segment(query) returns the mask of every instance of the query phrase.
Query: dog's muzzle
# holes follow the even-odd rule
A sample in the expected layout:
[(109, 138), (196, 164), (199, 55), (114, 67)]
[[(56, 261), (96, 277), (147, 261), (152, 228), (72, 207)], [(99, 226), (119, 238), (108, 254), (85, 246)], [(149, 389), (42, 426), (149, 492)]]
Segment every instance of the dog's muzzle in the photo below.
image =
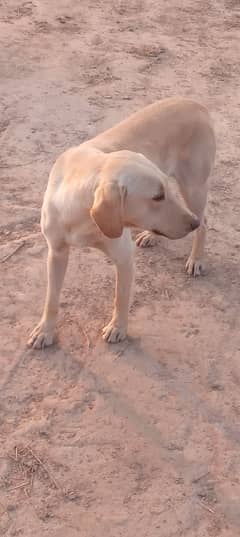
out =
[(162, 236), (167, 238), (167, 234), (166, 236), (165, 234), (158, 231), (159, 230), (152, 229), (151, 232), (159, 236)]

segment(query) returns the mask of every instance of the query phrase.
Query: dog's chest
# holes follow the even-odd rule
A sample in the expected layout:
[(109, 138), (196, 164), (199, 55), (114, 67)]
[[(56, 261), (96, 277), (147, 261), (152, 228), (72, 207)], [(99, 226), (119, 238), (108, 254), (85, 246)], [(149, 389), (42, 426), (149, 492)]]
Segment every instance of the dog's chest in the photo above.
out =
[(79, 225), (74, 225), (66, 226), (66, 231), (65, 229), (67, 243), (71, 246), (84, 247), (94, 247), (98, 248), (101, 247), (102, 239), (102, 234), (95, 224), (90, 220)]

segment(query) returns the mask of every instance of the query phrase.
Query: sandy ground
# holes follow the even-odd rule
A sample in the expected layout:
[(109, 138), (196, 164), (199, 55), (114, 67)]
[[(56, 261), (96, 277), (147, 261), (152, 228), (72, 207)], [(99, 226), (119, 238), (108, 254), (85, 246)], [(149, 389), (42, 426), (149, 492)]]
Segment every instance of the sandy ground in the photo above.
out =
[[(0, 2), (1, 109), (0, 122), (1, 148), (0, 271), (1, 334), (0, 419), (0, 534), (5, 536), (94, 537), (238, 537), (240, 530), (240, 365), (239, 298), (240, 216), (239, 150), (240, 140), (239, 106), (240, 44), (240, 17), (239, 0), (110, 0), (54, 0), (28, 1), (6, 0)], [(117, 346), (108, 346), (101, 341), (101, 328), (111, 315), (114, 275), (112, 265), (96, 251), (73, 251), (61, 299), (58, 345), (44, 352), (26, 350), (26, 338), (40, 317), (45, 291), (46, 245), (39, 232), (40, 208), (49, 170), (56, 156), (68, 147), (92, 136), (154, 100), (177, 94), (192, 96), (208, 106), (215, 121), (218, 140), (218, 154), (209, 203), (208, 271), (205, 277), (195, 280), (188, 278), (183, 269), (191, 243), (191, 237), (175, 242), (161, 240), (155, 249), (137, 251), (136, 291), (130, 317), (129, 340)]]

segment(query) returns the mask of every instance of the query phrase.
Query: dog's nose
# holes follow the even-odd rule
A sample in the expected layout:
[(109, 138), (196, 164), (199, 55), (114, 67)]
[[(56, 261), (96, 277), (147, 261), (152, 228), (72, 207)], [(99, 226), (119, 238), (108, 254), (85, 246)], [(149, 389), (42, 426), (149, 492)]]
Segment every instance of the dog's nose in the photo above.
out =
[(195, 216), (192, 220), (191, 225), (191, 230), (193, 231), (198, 228), (200, 224), (200, 220), (196, 217)]

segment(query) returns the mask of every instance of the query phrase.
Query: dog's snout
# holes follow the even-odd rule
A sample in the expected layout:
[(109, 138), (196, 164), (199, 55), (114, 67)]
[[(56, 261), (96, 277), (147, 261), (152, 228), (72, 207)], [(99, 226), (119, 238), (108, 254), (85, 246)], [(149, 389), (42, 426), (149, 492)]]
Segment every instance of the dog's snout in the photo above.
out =
[(192, 220), (191, 225), (191, 230), (193, 231), (198, 228), (200, 224), (200, 220), (196, 217), (195, 216)]

